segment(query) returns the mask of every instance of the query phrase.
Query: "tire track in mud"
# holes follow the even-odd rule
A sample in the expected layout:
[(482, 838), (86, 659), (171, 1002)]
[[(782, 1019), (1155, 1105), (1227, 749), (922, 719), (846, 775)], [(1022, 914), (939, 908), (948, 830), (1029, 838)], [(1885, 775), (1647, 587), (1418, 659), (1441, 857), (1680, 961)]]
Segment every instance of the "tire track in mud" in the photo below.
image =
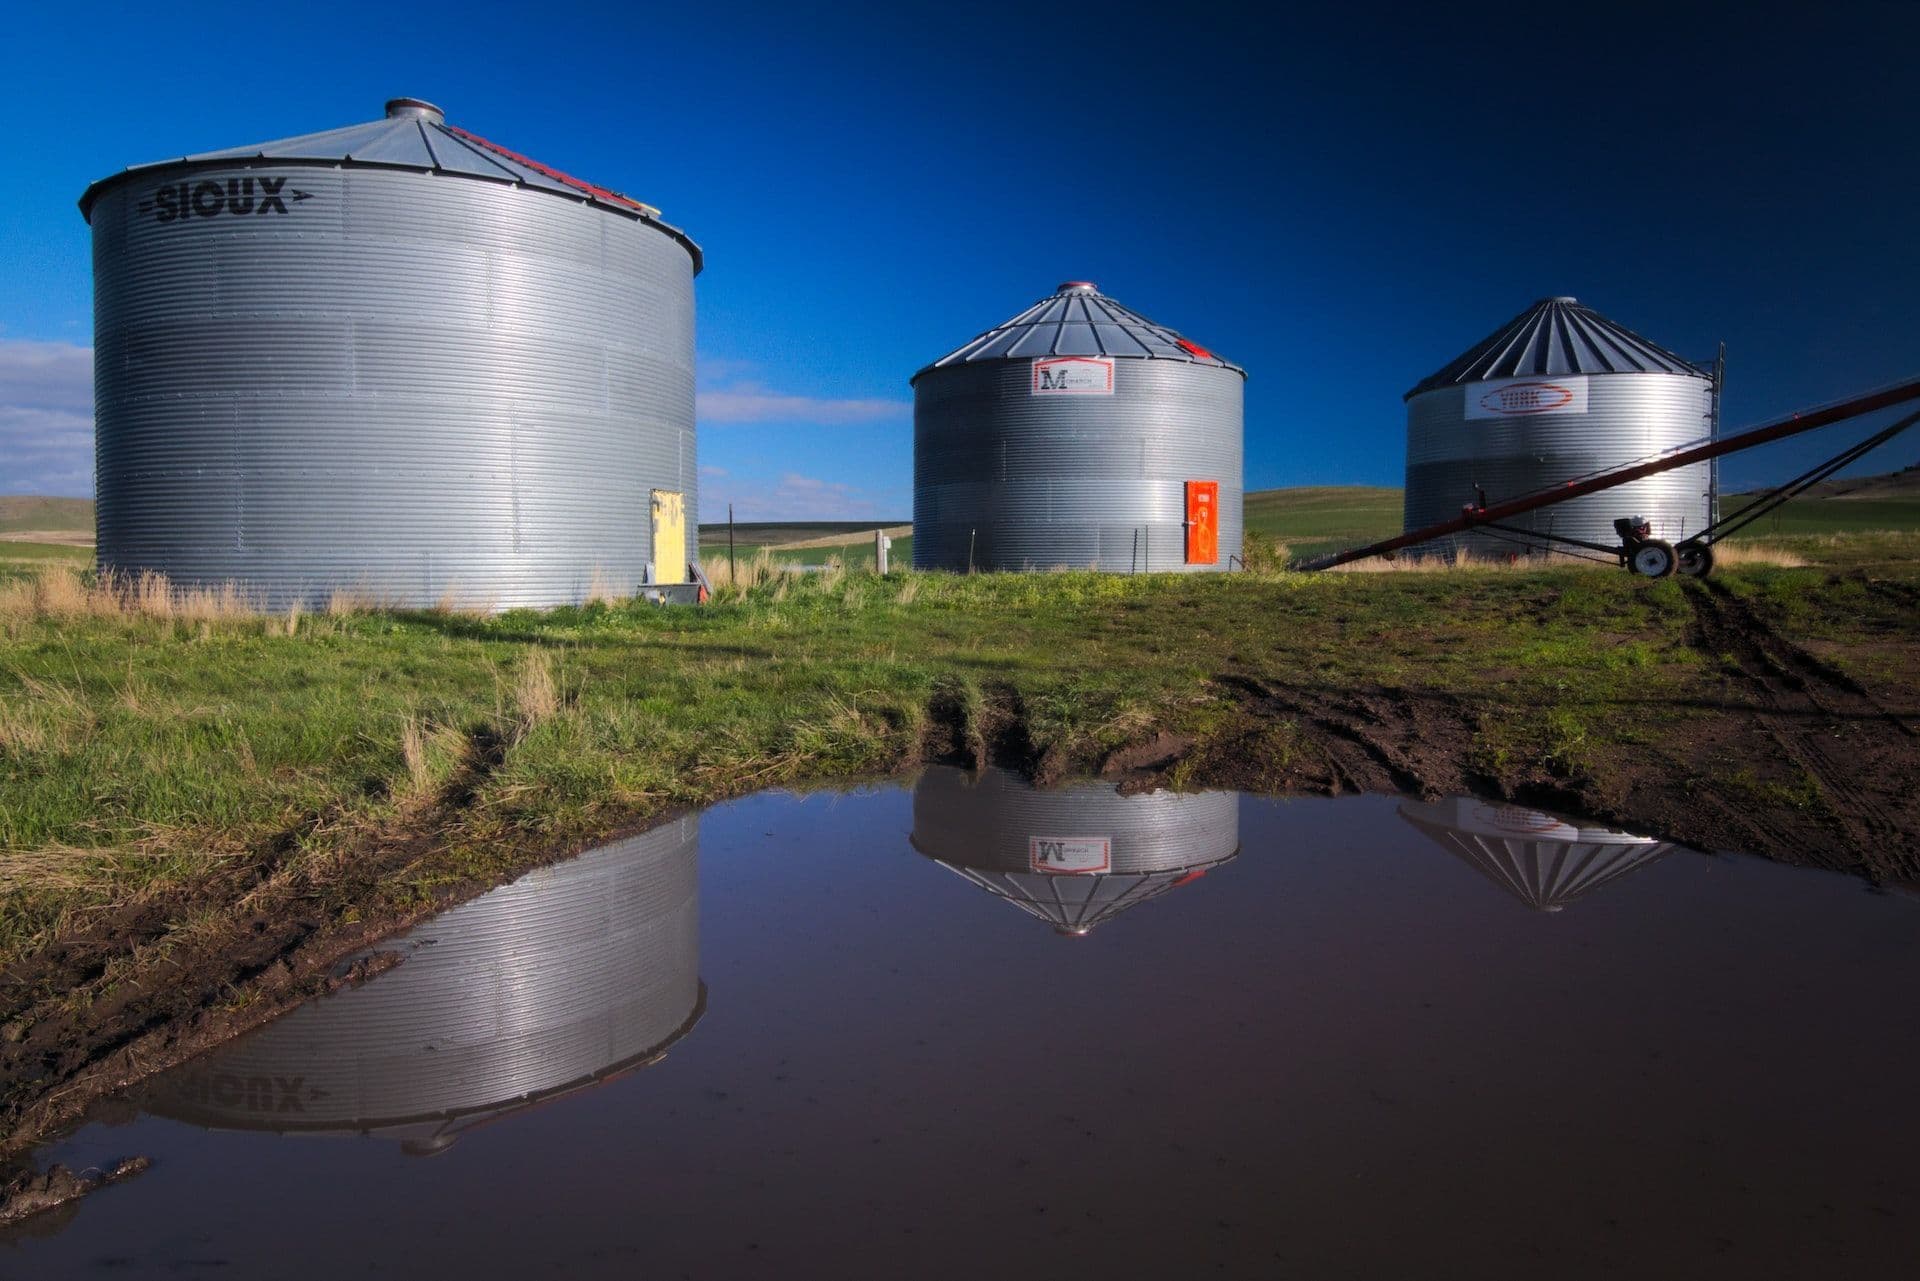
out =
[[(1834, 823), (1856, 851), (1883, 844), (1897, 851), (1917, 828), (1913, 790), (1914, 726), (1847, 674), (1780, 635), (1751, 603), (1711, 580), (1694, 580), (1682, 586), (1694, 616), (1692, 643), (1704, 656), (1733, 667), (1729, 674), (1754, 698), (1757, 726), (1782, 759), (1817, 784)], [(1743, 823), (1777, 839), (1787, 836), (1752, 811), (1740, 815)], [(1906, 872), (1920, 875), (1920, 865), (1908, 854)]]
[[(275, 836), (204, 884), (179, 887), (172, 895), (102, 913), (84, 930), (0, 976), (0, 1154), (73, 1116), (89, 1099), (172, 1065), (341, 983), (336, 959), (371, 945), (411, 921), (401, 915), (329, 922), (315, 900), (370, 903), (382, 878), (400, 872), (432, 850), (436, 831), (469, 804), (505, 759), (509, 740), (492, 726), (469, 730), (465, 763), (432, 800), (396, 830), (370, 831), (337, 863), (320, 868), (287, 864), (303, 837), (338, 820), (331, 811)], [(189, 933), (173, 933), (165, 923), (198, 898), (221, 901), (219, 919)]]
[[(1395, 792), (1431, 798), (1450, 792), (1469, 790), (1477, 781), (1466, 776), (1458, 751), (1435, 746), (1470, 741), (1475, 729), (1474, 718), (1456, 698), (1393, 688), (1340, 692), (1299, 685), (1263, 681), (1237, 673), (1216, 677), (1219, 684), (1235, 692), (1249, 712), (1263, 723), (1293, 722), (1322, 757), (1326, 771), (1320, 789), (1336, 795), (1348, 792)], [(1254, 780), (1247, 790), (1271, 790), (1273, 779)], [(1229, 754), (1238, 751), (1238, 745), (1228, 745)]]

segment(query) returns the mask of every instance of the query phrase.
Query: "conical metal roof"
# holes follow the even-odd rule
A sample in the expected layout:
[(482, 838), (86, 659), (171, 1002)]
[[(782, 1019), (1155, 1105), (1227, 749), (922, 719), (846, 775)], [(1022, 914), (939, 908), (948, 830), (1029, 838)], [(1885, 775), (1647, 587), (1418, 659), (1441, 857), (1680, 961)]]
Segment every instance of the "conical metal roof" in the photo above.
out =
[(1198, 879), (1239, 852), (1238, 797), (1233, 793), (1178, 793), (1163, 791), (1127, 797), (1109, 782), (1087, 782), (1040, 790), (1005, 769), (989, 768), (976, 775), (942, 765), (925, 770), (914, 789), (912, 844), (922, 855), (1066, 935), (1080, 936), (1129, 909)]
[(1534, 909), (1552, 912), (1610, 882), (1662, 858), (1677, 847), (1672, 844), (1595, 825), (1583, 825), (1540, 811), (1480, 801), (1470, 797), (1454, 797), (1434, 804), (1403, 802), (1398, 809), (1401, 817)]
[(1245, 376), (1245, 370), (1168, 328), (1159, 325), (1099, 292), (1093, 282), (1069, 281), (1027, 309), (915, 373), (913, 382), (932, 369), (984, 361), (1027, 359), (1055, 355), (1102, 356), (1170, 360), (1230, 369)]
[(94, 201), (103, 187), (127, 177), (180, 166), (245, 162), (334, 164), (401, 168), (497, 181), (546, 191), (652, 222), (684, 244), (694, 259), (696, 273), (702, 265), (702, 251), (684, 232), (661, 221), (658, 209), (613, 190), (590, 183), (508, 149), (447, 122), (440, 108), (419, 98), (390, 99), (381, 119), (274, 141), (188, 155), (130, 167), (90, 185), (79, 199), (80, 210), (89, 218)]
[(1542, 298), (1470, 350), (1405, 393), (1403, 400), (1442, 387), (1513, 377), (1627, 373), (1660, 373), (1702, 377), (1707, 375), (1693, 363), (1610, 320), (1571, 297)]

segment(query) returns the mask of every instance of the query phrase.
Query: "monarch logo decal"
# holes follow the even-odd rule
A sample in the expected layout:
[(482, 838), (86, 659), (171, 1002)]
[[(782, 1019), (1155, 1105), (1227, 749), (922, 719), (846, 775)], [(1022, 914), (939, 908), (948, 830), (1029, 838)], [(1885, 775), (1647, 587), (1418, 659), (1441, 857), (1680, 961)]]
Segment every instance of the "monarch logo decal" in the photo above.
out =
[(184, 182), (156, 188), (150, 198), (139, 203), (139, 211), (162, 223), (226, 216), (287, 215), (289, 206), (312, 198), (312, 193), (286, 188), (287, 177), (250, 177), (219, 180), (207, 179), (196, 183)]
[(1036, 358), (1032, 363), (1030, 394), (1099, 395), (1112, 395), (1114, 391), (1114, 360), (1108, 357), (1063, 357)]

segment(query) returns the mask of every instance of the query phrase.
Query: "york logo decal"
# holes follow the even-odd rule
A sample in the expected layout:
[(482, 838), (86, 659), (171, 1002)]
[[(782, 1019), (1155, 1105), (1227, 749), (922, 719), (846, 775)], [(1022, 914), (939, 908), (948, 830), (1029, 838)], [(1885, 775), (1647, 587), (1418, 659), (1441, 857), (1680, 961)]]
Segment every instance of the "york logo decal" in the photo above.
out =
[(262, 176), (178, 183), (158, 188), (138, 206), (141, 213), (151, 213), (156, 221), (162, 223), (226, 216), (286, 215), (290, 206), (312, 198), (312, 193), (286, 188), (287, 179)]
[(1549, 380), (1525, 378), (1489, 381), (1469, 386), (1467, 390), (1466, 415), (1469, 419), (1501, 418), (1549, 414), (1585, 414), (1588, 409), (1588, 383), (1584, 375)]

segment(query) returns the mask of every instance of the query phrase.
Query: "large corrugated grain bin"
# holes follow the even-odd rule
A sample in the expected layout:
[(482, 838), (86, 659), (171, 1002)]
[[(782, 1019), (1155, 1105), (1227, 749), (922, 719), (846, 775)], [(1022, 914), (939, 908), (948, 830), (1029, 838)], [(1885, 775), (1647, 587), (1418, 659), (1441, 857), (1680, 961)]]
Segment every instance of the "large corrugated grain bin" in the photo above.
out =
[(1238, 796), (1231, 792), (1121, 794), (1113, 784), (1092, 781), (1039, 790), (1007, 770), (992, 768), (973, 774), (951, 767), (931, 767), (914, 785), (912, 845), (922, 854), (1065, 935), (1080, 936), (1129, 909), (1196, 880), (1239, 854)]
[[(1407, 393), (1407, 448), (1404, 526), (1407, 531), (1454, 518), (1481, 496), (1495, 502), (1525, 495), (1706, 438), (1712, 430), (1716, 390), (1710, 373), (1566, 297), (1544, 298)], [(1507, 522), (1522, 532), (1476, 531), (1427, 545), (1421, 553), (1459, 549), (1481, 556), (1503, 556), (1544, 546), (1534, 531), (1617, 547), (1616, 517), (1647, 516), (1653, 537), (1676, 543), (1710, 523), (1713, 501), (1713, 464), (1702, 462), (1525, 514)]]
[(699, 978), (698, 818), (690, 816), (541, 870), (453, 909), (380, 946), (403, 956), (403, 964), (362, 984), (298, 1008), (262, 1029), (157, 1079), (142, 1095), (146, 1110), (216, 1128), (295, 1132), (380, 1134), (424, 1155), (443, 1149), (466, 1130), (520, 1108), (595, 1084), (658, 1059), (697, 1022), (705, 1007), (705, 988)]
[(915, 374), (914, 565), (916, 569), (1021, 570), (1072, 567), (1124, 572), (1221, 570), (1233, 567), (1242, 552), (1243, 369), (1100, 294), (1090, 282), (1067, 282), (1050, 296)]
[(693, 390), (694, 281), (701, 251), (646, 204), (568, 176), (449, 124), (432, 104), (399, 98), (371, 123), (136, 167), (94, 183), (80, 200), (94, 243), (98, 545), (103, 569), (164, 573), (182, 587), (238, 582), (263, 606), (322, 605), (338, 591), (405, 605), (549, 606), (686, 578), (697, 509)]

